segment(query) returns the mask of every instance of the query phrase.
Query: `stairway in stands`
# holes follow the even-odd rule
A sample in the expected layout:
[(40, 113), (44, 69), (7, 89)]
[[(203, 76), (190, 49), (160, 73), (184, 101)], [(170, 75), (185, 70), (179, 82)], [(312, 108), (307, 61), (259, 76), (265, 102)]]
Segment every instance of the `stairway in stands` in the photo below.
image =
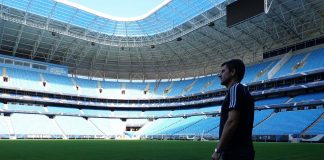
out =
[(313, 123), (304, 129), (301, 133), (301, 135), (305, 134), (306, 132), (321, 121), (321, 119), (324, 119), (324, 113), (322, 113)]

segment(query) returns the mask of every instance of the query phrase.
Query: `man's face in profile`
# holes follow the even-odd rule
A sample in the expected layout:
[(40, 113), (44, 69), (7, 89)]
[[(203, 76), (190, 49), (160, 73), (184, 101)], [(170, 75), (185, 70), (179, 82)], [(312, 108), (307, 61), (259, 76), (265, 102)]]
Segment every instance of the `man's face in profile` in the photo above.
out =
[(223, 65), (221, 68), (221, 70), (219, 74), (219, 77), (221, 81), (221, 85), (225, 85), (226, 86), (230, 81), (232, 77), (231, 73), (228, 67), (226, 66), (228, 65)]

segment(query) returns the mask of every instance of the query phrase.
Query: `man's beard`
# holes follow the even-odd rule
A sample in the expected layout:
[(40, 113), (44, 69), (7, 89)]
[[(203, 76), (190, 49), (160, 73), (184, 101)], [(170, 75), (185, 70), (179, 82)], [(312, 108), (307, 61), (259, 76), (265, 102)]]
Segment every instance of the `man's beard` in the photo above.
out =
[(228, 80), (221, 81), (221, 85), (227, 86), (228, 82), (229, 84), (230, 79), (226, 79)]

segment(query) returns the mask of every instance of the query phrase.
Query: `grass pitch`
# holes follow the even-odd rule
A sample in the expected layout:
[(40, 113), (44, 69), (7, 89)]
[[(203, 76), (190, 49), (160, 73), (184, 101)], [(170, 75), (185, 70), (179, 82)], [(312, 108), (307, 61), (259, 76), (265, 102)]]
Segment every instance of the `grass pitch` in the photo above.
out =
[[(0, 159), (7, 160), (210, 160), (211, 155), (216, 145), (216, 142), (204, 142), (182, 141), (129, 141), (95, 140), (0, 140)], [(293, 144), (289, 143), (255, 143), (256, 156), (256, 160), (320, 160), (324, 159), (324, 144), (313, 144), (297, 143)]]

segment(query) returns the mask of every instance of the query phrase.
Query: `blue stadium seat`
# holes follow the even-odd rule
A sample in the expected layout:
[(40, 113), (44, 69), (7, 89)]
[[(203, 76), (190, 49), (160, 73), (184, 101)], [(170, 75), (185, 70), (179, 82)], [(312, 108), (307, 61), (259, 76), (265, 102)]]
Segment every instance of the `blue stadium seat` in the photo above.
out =
[(5, 109), (4, 106), (4, 104), (2, 103), (0, 103), (0, 109)]
[(196, 123), (193, 124), (179, 132), (176, 134), (183, 135), (199, 135), (208, 134), (208, 132), (212, 131), (215, 127), (219, 125), (220, 118), (218, 117), (207, 117), (203, 119), (202, 119)]
[(156, 121), (150, 123), (149, 126), (141, 128), (139, 131), (140, 134), (143, 135), (156, 135), (160, 134), (161, 131), (166, 129), (172, 125), (181, 121), (184, 118), (165, 118), (161, 119), (157, 119)]
[(81, 113), (79, 109), (75, 108), (58, 107), (52, 106), (47, 106), (49, 107), (45, 107), (47, 108), (48, 112), (52, 113), (61, 114), (61, 113), (66, 114), (73, 114), (80, 115)]
[[(147, 85), (147, 83), (139, 82), (129, 82), (124, 84), (126, 84), (125, 96), (130, 99), (134, 97), (139, 98), (143, 98), (145, 97), (144, 90), (146, 89)], [(148, 92), (147, 94), (149, 94)]]
[(62, 134), (55, 126), (51, 119), (44, 115), (36, 114), (25, 114), (15, 113), (10, 116), (13, 128), (14, 128), (15, 133), (17, 136), (17, 138), (27, 138), (27, 135), (54, 135), (61, 135), (62, 137)]
[(187, 128), (188, 128), (193, 125), (204, 119), (204, 116), (192, 116), (194, 117), (190, 117), (181, 119), (182, 120), (177, 122), (179, 123), (175, 123), (171, 125), (166, 128), (162, 129), (158, 134), (167, 135), (180, 135), (181, 131)]
[(45, 112), (44, 107), (38, 106), (25, 105), (13, 104), (8, 104), (8, 110), (15, 111), (28, 111), (41, 112)]
[(103, 133), (98, 130), (95, 126), (88, 121), (81, 117), (63, 116), (57, 116), (54, 118), (60, 128), (66, 135), (66, 136), (72, 138), (70, 137), (87, 136), (93, 136), (97, 135), (99, 136), (103, 136)]
[(110, 98), (121, 98), (122, 96), (122, 83), (120, 82), (116, 82), (102, 81), (101, 83), (103, 90), (103, 92), (101, 94), (102, 96)]
[(188, 87), (195, 81), (192, 79), (190, 80), (175, 81), (173, 84), (173, 86), (172, 86), (170, 91), (167, 95), (172, 97), (172, 96), (174, 97), (183, 95), (181, 94), (186, 92), (185, 91), (186, 87)]
[(9, 138), (9, 134), (10, 134), (7, 123), (4, 116), (2, 115), (0, 115), (0, 138)]
[(221, 85), (220, 78), (217, 76), (210, 76), (212, 77), (207, 77), (211, 80), (208, 82), (211, 82), (211, 85), (201, 91), (205, 92), (217, 90), (225, 87)]
[(84, 114), (84, 115), (91, 116), (100, 116), (107, 117), (111, 116), (111, 111), (109, 110), (103, 110), (87, 109), (82, 109), (82, 110)]
[(301, 62), (307, 53), (303, 53), (301, 54), (297, 54), (292, 56), (281, 68), (274, 76), (273, 78), (275, 78), (285, 76), (291, 74), (293, 74), (294, 68), (298, 62)]
[(295, 134), (299, 134), (305, 129), (321, 115), (324, 111), (324, 109), (315, 109), (313, 110), (305, 110), (293, 111), (279, 112), (270, 117), (270, 118), (257, 126), (253, 129), (253, 134), (256, 135), (284, 135)]
[(290, 102), (301, 102), (305, 101), (320, 100), (324, 100), (324, 92), (319, 92), (317, 93), (311, 93), (307, 94), (299, 95), (293, 98)]
[(98, 97), (99, 92), (99, 88), (97, 86), (97, 81), (84, 79), (79, 78), (75, 78), (76, 84), (78, 85), (79, 89), (79, 91), (78, 91), (80, 95), (92, 96), (93, 97)]
[(141, 117), (142, 111), (126, 110), (115, 110), (113, 113), (115, 117)]
[(208, 83), (212, 81), (211, 78), (210, 79), (208, 75), (207, 77), (199, 78), (195, 79), (195, 82), (192, 87), (185, 95), (188, 95), (200, 93), (204, 90), (204, 87), (208, 85)]
[(321, 119), (320, 119), (318, 123), (317, 123), (304, 133), (306, 135), (313, 135), (324, 134), (324, 118), (323, 118)]
[(171, 111), (172, 110), (158, 110), (154, 111), (150, 110), (151, 111), (145, 111), (143, 114), (144, 117), (155, 117), (168, 116)]
[(163, 96), (165, 91), (167, 88), (168, 87), (171, 85), (171, 82), (160, 82), (160, 83), (155, 93), (155, 94), (159, 96)]
[(254, 114), (254, 126), (258, 124), (270, 116), (274, 111), (273, 109), (266, 109), (268, 110), (255, 111)]
[(221, 106), (212, 106), (210, 107), (204, 107), (199, 109), (200, 114), (201, 113), (216, 112), (218, 111), (219, 113), (221, 109)]
[(45, 90), (43, 86), (42, 85), (40, 77), (40, 73), (37, 72), (20, 69), (12, 68), (7, 68), (7, 74), (9, 78), (8, 85), (9, 86), (15, 88), (23, 89), (28, 90), (43, 91)]
[(123, 133), (126, 129), (126, 123), (121, 121), (120, 119), (116, 119), (98, 118), (89, 118), (89, 121), (94, 124), (95, 127), (107, 136), (110, 136), (123, 135)]
[(43, 75), (45, 80), (47, 83), (46, 85), (47, 91), (54, 92), (58, 93), (67, 94), (77, 95), (77, 91), (75, 86), (74, 86), (70, 77), (57, 75), (44, 73)]
[[(258, 64), (250, 65), (252, 66), (247, 66), (246, 69), (244, 77), (242, 81), (243, 84), (246, 84), (260, 80), (262, 80), (266, 79), (267, 75), (269, 70), (266, 70), (266, 69), (269, 65), (274, 66), (276, 61), (277, 60), (273, 60), (271, 61), (263, 62)], [(273, 67), (269, 67), (270, 69)], [(262, 70), (262, 75), (261, 73)]]
[(258, 106), (271, 105), (282, 104), (286, 103), (289, 99), (289, 97), (278, 97), (280, 98), (275, 98), (263, 99), (255, 102), (255, 106), (257, 107)]
[(324, 65), (323, 61), (324, 57), (324, 49), (317, 49), (319, 50), (312, 51), (312, 52), (307, 59), (303, 67), (302, 67), (297, 70), (297, 74), (298, 73), (309, 71), (320, 69), (324, 69)]
[(195, 113), (199, 113), (198, 109), (178, 109), (173, 111), (169, 114), (173, 116), (179, 115), (178, 116), (180, 115), (182, 116), (189, 115)]

